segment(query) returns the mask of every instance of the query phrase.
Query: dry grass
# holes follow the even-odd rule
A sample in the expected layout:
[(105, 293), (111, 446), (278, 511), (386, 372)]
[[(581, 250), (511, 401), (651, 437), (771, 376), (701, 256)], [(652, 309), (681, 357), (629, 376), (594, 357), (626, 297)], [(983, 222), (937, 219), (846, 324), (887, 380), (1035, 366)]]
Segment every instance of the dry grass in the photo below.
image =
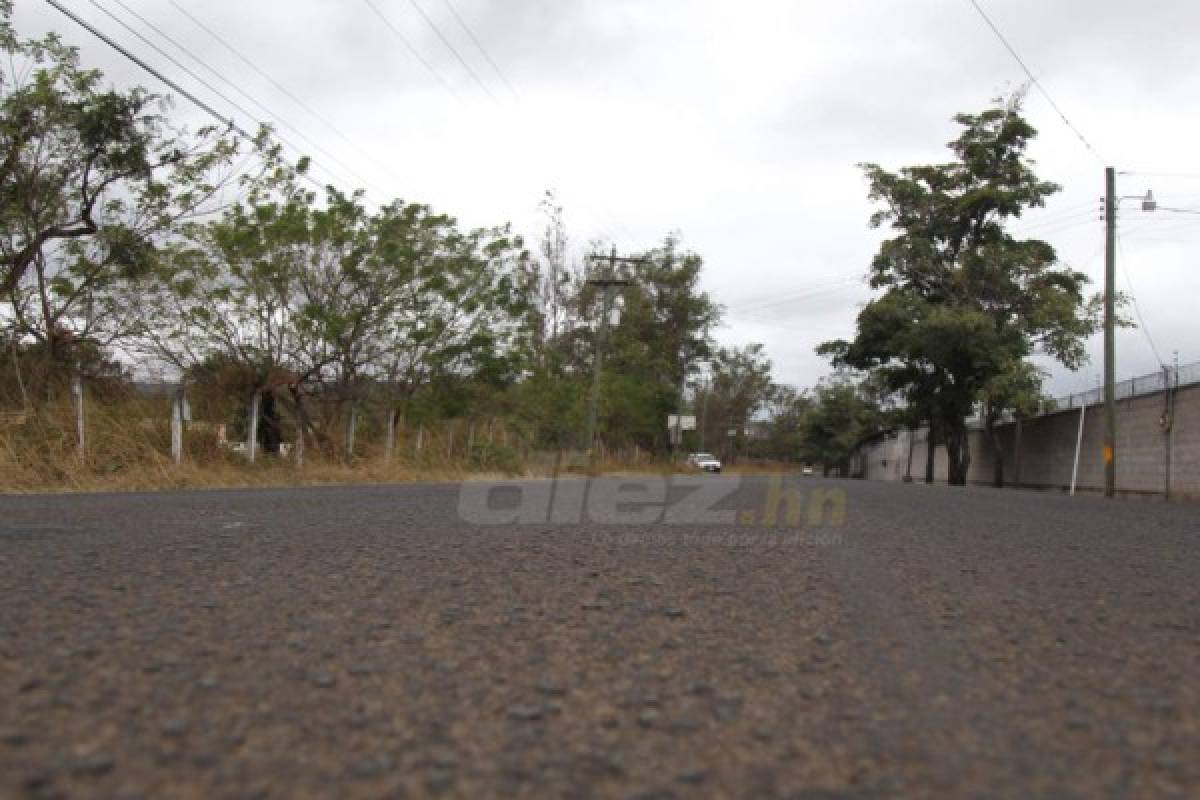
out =
[[(234, 488), (383, 483), (429, 480), (458, 480), (470, 477), (502, 476), (503, 472), (485, 461), (446, 457), (433, 447), (390, 460), (383, 458), (380, 448), (364, 441), (363, 457), (349, 461), (325, 458), (310, 449), (302, 467), (289, 458), (265, 456), (250, 464), (244, 456), (219, 445), (213, 426), (191, 425), (185, 440), (185, 458), (178, 466), (171, 461), (167, 401), (148, 397), (114, 403), (86, 403), (87, 458), (79, 458), (70, 403), (51, 404), (20, 419), (15, 417), (0, 422), (0, 493), (108, 491), (135, 491), (194, 488)], [(511, 473), (515, 468), (511, 457), (506, 465)]]
[[(323, 456), (310, 448), (302, 467), (289, 458), (264, 456), (251, 465), (243, 456), (219, 445), (214, 426), (189, 426), (183, 464), (171, 463), (167, 399), (138, 397), (106, 402), (89, 401), (86, 406), (87, 454), (79, 459), (70, 404), (66, 400), (27, 414), (0, 416), (0, 493), (43, 492), (126, 491), (202, 488), (241, 488), (351, 484), (378, 484), (417, 481), (479, 479), (507, 477), (551, 477), (555, 472), (555, 456), (547, 452), (523, 462), (514, 450), (480, 443), (471, 458), (449, 456), (444, 432), (426, 431), (422, 451), (416, 452), (411, 439), (398, 445), (397, 458), (384, 459), (380, 442), (363, 437), (360, 456), (351, 461)], [(623, 475), (668, 474), (690, 471), (679, 463), (643, 459), (636, 461), (607, 460), (597, 465), (591, 473)], [(795, 465), (760, 462), (743, 462), (725, 471), (730, 474), (770, 474), (797, 470)], [(559, 474), (581, 474), (588, 471), (569, 457), (558, 462)]]

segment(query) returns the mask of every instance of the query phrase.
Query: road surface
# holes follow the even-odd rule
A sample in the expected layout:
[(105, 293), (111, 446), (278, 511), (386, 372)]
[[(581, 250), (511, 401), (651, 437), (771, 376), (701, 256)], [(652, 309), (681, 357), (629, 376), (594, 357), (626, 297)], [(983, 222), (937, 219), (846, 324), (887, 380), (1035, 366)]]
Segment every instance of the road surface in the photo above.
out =
[[(785, 503), (772, 525), (763, 525), (769, 480), (724, 476), (723, 519), (669, 524), (646, 505), (579, 523), (563, 511), (551, 521), (473, 526), (456, 484), (0, 498), (0, 796), (140, 798), (496, 797), (1099, 798), (1200, 797), (1200, 507), (1009, 492), (791, 478), (808, 499), (816, 488), (845, 492), (844, 520), (832, 501), (815, 525), (788, 526)], [(498, 509), (518, 501), (515, 487), (488, 496)], [(690, 489), (674, 487), (667, 498), (674, 509)]]

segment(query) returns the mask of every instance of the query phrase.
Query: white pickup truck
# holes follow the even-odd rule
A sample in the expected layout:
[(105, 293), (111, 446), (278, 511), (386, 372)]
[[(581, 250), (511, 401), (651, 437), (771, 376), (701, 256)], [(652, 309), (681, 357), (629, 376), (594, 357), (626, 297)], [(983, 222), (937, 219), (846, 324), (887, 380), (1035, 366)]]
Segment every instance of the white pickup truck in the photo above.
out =
[(721, 462), (712, 455), (708, 453), (692, 453), (687, 457), (687, 462), (689, 466), (708, 472), (715, 473), (720, 473), (722, 467)]

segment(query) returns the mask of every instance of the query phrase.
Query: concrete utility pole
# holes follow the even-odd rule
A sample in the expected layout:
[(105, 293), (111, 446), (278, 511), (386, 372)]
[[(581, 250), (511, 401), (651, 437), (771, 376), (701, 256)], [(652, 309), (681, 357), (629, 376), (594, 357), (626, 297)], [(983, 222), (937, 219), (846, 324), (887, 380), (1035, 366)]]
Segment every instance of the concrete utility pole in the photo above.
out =
[(1106, 182), (1105, 201), (1105, 217), (1106, 227), (1105, 250), (1104, 333), (1104, 385), (1105, 419), (1103, 454), (1105, 470), (1105, 497), (1114, 497), (1116, 472), (1115, 455), (1116, 421), (1115, 392), (1115, 270), (1116, 256), (1115, 249), (1117, 204), (1114, 168), (1108, 167), (1105, 171)]
[(630, 280), (616, 277), (616, 267), (618, 263), (644, 263), (647, 259), (618, 257), (615, 245), (608, 257), (592, 256), (592, 258), (607, 261), (608, 265), (607, 270), (603, 276), (588, 279), (587, 284), (599, 288), (602, 298), (602, 313), (597, 333), (592, 386), (590, 394), (584, 444), (590, 466), (592, 462), (595, 443), (599, 390), (613, 298), (616, 290), (632, 284)]
[(1115, 291), (1116, 239), (1118, 210), (1121, 199), (1141, 199), (1141, 211), (1154, 212), (1158, 207), (1151, 189), (1143, 196), (1118, 197), (1116, 193), (1115, 169), (1107, 166), (1105, 173), (1104, 219), (1105, 223), (1104, 357), (1104, 374), (1103, 378), (1105, 413), (1104, 448), (1103, 453), (1105, 468), (1105, 496), (1111, 498), (1115, 496), (1116, 472), (1115, 448), (1116, 428), (1115, 365)]

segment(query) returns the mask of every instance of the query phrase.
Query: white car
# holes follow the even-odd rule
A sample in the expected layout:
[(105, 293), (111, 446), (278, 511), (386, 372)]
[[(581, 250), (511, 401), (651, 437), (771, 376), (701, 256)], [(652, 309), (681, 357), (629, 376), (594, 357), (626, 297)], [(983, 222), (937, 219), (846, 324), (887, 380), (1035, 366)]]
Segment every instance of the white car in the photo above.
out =
[(716, 473), (720, 473), (722, 466), (720, 461), (711, 454), (707, 453), (691, 453), (687, 459), (687, 463), (693, 467), (707, 472)]

